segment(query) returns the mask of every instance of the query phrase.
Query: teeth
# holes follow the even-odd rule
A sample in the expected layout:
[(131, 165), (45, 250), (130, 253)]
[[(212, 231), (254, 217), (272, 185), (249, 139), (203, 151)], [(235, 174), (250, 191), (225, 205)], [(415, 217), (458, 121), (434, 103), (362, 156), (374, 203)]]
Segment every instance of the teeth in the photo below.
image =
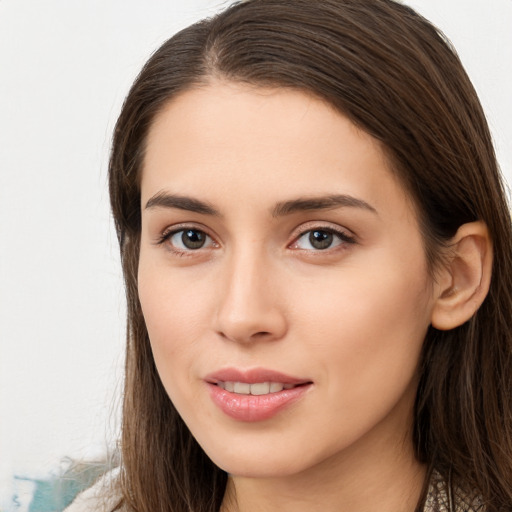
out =
[(271, 393), (275, 393), (283, 390), (284, 389), (291, 389), (296, 386), (293, 384), (285, 384), (277, 382), (263, 382), (250, 384), (250, 383), (226, 381), (226, 382), (219, 381), (217, 384), (220, 388), (227, 390), (225, 391), (233, 392), (237, 394), (254, 395), (263, 395)]
[(270, 393), (278, 392), (282, 390), (283, 390), (284, 386), (282, 383), (281, 383), (274, 382), (270, 383)]
[(250, 393), (253, 395), (261, 395), (268, 394), (270, 391), (270, 383), (268, 382), (264, 382), (262, 383), (257, 383), (251, 384), (250, 389)]
[(251, 388), (251, 384), (247, 383), (239, 382), (235, 382), (234, 385), (234, 392), (238, 394), (250, 394)]

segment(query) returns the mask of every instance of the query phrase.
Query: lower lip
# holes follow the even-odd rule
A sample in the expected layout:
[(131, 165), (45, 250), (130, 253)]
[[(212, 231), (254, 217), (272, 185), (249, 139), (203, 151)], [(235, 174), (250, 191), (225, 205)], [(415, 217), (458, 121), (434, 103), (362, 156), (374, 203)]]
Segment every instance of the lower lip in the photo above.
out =
[(263, 395), (252, 395), (238, 394), (227, 391), (214, 384), (208, 383), (211, 398), (214, 403), (228, 416), (238, 421), (251, 422), (263, 421), (271, 418), (287, 407), (298, 401), (310, 389), (311, 384), (302, 385), (289, 389)]

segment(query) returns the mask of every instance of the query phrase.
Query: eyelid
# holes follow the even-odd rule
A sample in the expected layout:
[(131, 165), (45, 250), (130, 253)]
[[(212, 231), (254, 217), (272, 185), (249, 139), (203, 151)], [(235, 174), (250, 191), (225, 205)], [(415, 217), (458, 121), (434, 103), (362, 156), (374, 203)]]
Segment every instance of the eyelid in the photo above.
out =
[[(301, 225), (294, 230), (291, 236), (293, 240), (286, 246), (291, 249), (306, 233), (317, 230), (329, 232), (339, 237), (342, 242), (332, 248), (322, 249), (307, 249), (295, 248), (298, 250), (313, 252), (321, 252), (326, 253), (333, 249), (335, 249), (340, 245), (344, 245), (357, 243), (357, 235), (352, 231), (337, 224), (333, 224), (329, 222), (315, 221), (310, 221)], [(200, 231), (212, 240), (214, 249), (220, 246), (216, 236), (212, 234), (210, 229), (198, 223), (185, 222), (169, 226), (162, 230), (154, 242), (155, 245), (164, 245), (175, 234), (188, 229)], [(201, 251), (202, 248), (183, 251), (173, 246), (172, 251), (176, 253), (188, 254)], [(203, 249), (211, 249), (212, 245)]]
[[(318, 221), (312, 221), (299, 226), (294, 232), (292, 241), (288, 246), (288, 248), (292, 248), (306, 234), (313, 231), (325, 231), (333, 234), (339, 237), (341, 243), (331, 248), (336, 249), (340, 245), (344, 245), (357, 243), (357, 236), (349, 229), (331, 223)], [(324, 249), (306, 249), (296, 248), (297, 250), (301, 250), (315, 252), (321, 252), (325, 253), (332, 249), (330, 248)]]
[[(217, 241), (215, 236), (211, 234), (209, 229), (199, 224), (186, 222), (173, 225), (167, 227), (159, 233), (156, 239), (153, 243), (156, 245), (164, 245), (169, 241), (171, 237), (180, 232), (188, 230), (203, 232), (207, 237), (211, 239), (215, 248), (220, 245)], [(203, 248), (184, 250), (174, 247), (168, 248), (176, 253), (183, 254), (198, 252)], [(204, 248), (205, 250), (212, 248), (209, 246)]]

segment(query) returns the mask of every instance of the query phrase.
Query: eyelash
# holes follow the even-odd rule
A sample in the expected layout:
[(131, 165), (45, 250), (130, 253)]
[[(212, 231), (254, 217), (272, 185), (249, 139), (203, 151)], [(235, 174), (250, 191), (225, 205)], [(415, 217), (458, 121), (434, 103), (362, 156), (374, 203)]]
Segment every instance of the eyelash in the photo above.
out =
[[(330, 234), (338, 238), (339, 243), (333, 246), (331, 244), (324, 249), (313, 248), (313, 249), (294, 248), (298, 250), (315, 253), (326, 253), (335, 248), (341, 245), (350, 245), (356, 243), (356, 239), (344, 231), (335, 229), (331, 227), (321, 226), (317, 226), (301, 231), (294, 239), (294, 240), (288, 247), (296, 246), (302, 238), (309, 234), (310, 238), (312, 233), (317, 232)], [(173, 229), (169, 231), (164, 231), (160, 237), (156, 240), (156, 245), (163, 245), (170, 241), (173, 236), (187, 231), (191, 231), (202, 234), (213, 242), (213, 247), (218, 247), (218, 245), (211, 236), (207, 234), (204, 230), (191, 226), (185, 226), (178, 229)], [(170, 251), (179, 256), (192, 256), (194, 252), (204, 248), (203, 246), (193, 249), (188, 248), (187, 250), (177, 248), (171, 244), (168, 244)]]
[[(204, 247), (200, 247), (196, 250), (192, 249), (185, 250), (177, 248), (171, 244), (166, 243), (170, 241), (171, 238), (177, 234), (186, 232), (187, 231), (191, 231), (202, 234), (213, 242), (213, 238), (210, 236), (202, 229), (197, 228), (193, 226), (184, 226), (177, 229), (173, 229), (168, 231), (164, 231), (160, 237), (156, 240), (156, 245), (161, 245), (167, 244), (168, 248), (171, 252), (178, 256), (184, 257), (193, 255), (193, 253)], [(219, 245), (214, 243), (215, 247)]]
[(316, 232), (317, 233), (325, 233), (337, 237), (339, 242), (334, 245), (330, 244), (329, 246), (324, 249), (320, 249), (316, 248), (312, 249), (302, 249), (297, 247), (298, 250), (302, 250), (307, 251), (318, 253), (324, 253), (334, 249), (339, 246), (356, 243), (356, 239), (352, 236), (341, 230), (335, 229), (331, 227), (319, 226), (320, 227), (315, 227), (302, 231), (294, 240), (290, 245), (293, 246), (298, 244), (300, 240), (304, 238), (309, 234), (309, 238), (311, 243), (311, 235)]

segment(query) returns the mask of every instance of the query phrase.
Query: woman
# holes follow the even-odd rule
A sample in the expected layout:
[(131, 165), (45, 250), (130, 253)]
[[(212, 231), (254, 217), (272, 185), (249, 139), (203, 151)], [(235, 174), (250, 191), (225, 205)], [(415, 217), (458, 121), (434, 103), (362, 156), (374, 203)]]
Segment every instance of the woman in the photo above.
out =
[[(128, 298), (128, 337), (120, 471), (109, 491), (105, 509), (150, 511), (357, 510), (415, 511), (510, 510), (512, 503), (511, 338), (509, 324), (512, 284), (510, 219), (486, 121), (474, 90), (455, 53), (439, 32), (411, 9), (391, 0), (248, 0), (178, 33), (151, 57), (129, 93), (116, 127), (110, 166), (111, 202), (119, 237)], [(75, 505), (76, 509), (97, 509), (97, 488)]]

